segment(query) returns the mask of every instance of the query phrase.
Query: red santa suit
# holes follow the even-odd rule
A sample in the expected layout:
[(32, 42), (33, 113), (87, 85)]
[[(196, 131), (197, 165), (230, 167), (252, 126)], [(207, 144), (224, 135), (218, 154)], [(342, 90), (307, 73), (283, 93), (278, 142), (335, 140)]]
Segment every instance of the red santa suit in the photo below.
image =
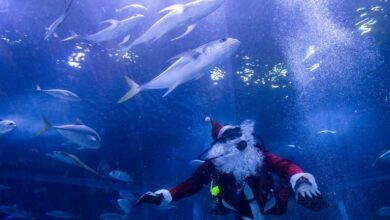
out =
[[(270, 173), (276, 174), (283, 180), (287, 180), (294, 190), (296, 183), (299, 178), (304, 177), (317, 189), (317, 185), (314, 178), (311, 174), (305, 172), (298, 166), (292, 162), (282, 158), (268, 151), (256, 149), (256, 151), (262, 159), (262, 161), (256, 173), (245, 178), (245, 182), (251, 187), (254, 195), (254, 199), (262, 214), (268, 214), (279, 215), (285, 213), (287, 209), (287, 205), (291, 190), (285, 186), (275, 186)], [(221, 193), (221, 198), (235, 209), (237, 216), (244, 217), (252, 217), (252, 213), (250, 208), (249, 203), (254, 201), (248, 201), (237, 182), (232, 174), (222, 172), (215, 164), (213, 160), (207, 160), (186, 180), (168, 190), (164, 189), (155, 192), (162, 194), (164, 198), (162, 206), (172, 201), (176, 201), (194, 194), (217, 179)], [(209, 119), (213, 126), (212, 137), (217, 140), (224, 132), (233, 126), (221, 126), (213, 120)], [(273, 196), (273, 204), (267, 204)]]

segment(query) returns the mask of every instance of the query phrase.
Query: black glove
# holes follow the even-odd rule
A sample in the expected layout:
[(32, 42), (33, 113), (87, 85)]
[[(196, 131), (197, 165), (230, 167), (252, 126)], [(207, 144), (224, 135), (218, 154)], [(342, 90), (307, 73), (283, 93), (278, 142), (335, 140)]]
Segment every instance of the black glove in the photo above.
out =
[(323, 209), (328, 207), (328, 203), (324, 200), (322, 195), (315, 186), (312, 185), (305, 177), (301, 177), (297, 182), (295, 187), (296, 193), (297, 203), (313, 211), (319, 211)]
[(137, 200), (136, 205), (138, 206), (142, 204), (143, 203), (148, 203), (158, 205), (160, 205), (164, 199), (163, 195), (161, 194), (157, 194), (152, 192), (148, 192), (144, 194)]

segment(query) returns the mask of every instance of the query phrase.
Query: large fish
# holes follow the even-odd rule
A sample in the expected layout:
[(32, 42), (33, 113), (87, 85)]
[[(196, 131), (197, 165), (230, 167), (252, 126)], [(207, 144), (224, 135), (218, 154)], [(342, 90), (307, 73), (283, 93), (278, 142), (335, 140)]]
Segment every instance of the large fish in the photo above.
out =
[(65, 163), (80, 167), (96, 175), (98, 175), (98, 173), (93, 169), (88, 166), (76, 156), (72, 154), (64, 152), (58, 151), (54, 151), (51, 153), (49, 153), (46, 155), (54, 159), (62, 162)]
[(86, 149), (99, 149), (101, 146), (101, 139), (98, 133), (93, 129), (85, 125), (79, 120), (74, 124), (55, 126), (51, 125), (47, 118), (43, 117), (44, 127), (38, 131), (37, 135), (41, 135), (47, 131), (52, 128), (56, 130), (59, 134), (68, 139), (70, 142), (80, 146), (77, 150)]
[(172, 40), (177, 40), (187, 35), (192, 32), (195, 28), (198, 21), (206, 17), (212, 13), (220, 7), (225, 0), (198, 0), (183, 4), (178, 4), (170, 6), (160, 11), (160, 13), (169, 12), (156, 22), (143, 34), (130, 45), (123, 50), (127, 51), (136, 45), (144, 43), (148, 43), (157, 40), (169, 32), (177, 28), (183, 27), (187, 27), (185, 33)]
[(118, 205), (125, 214), (127, 216), (131, 213), (132, 209), (132, 205), (131, 204), (128, 200), (121, 198), (117, 200), (117, 203)]
[(123, 96), (117, 103), (122, 103), (133, 97), (141, 91), (155, 89), (168, 89), (168, 90), (163, 97), (167, 96), (171, 92), (179, 85), (192, 80), (196, 80), (202, 77), (206, 73), (205, 70), (210, 67), (218, 64), (233, 54), (239, 47), (240, 43), (237, 39), (229, 38), (219, 39), (201, 46), (189, 52), (181, 54), (171, 59), (178, 59), (171, 66), (158, 76), (147, 83), (141, 86), (130, 79), (126, 78), (127, 82), (131, 87), (130, 91)]
[(44, 90), (38, 85), (37, 84), (36, 91), (45, 93), (53, 97), (64, 100), (69, 101), (75, 101), (73, 102), (79, 101), (81, 100), (79, 96), (76, 94), (70, 91), (62, 89), (50, 89)]
[(68, 15), (69, 13), (69, 11), (73, 2), (73, 0), (70, 0), (70, 2), (66, 7), (64, 13), (57, 19), (47, 28), (46, 27), (46, 32), (44, 36), (44, 40), (49, 40), (51, 36), (55, 33), (56, 29), (62, 24)]
[(141, 14), (137, 14), (137, 15), (129, 17), (129, 18), (119, 21), (114, 19), (110, 19), (102, 22), (103, 23), (108, 23), (111, 25), (96, 33), (86, 36), (79, 36), (78, 34), (74, 34), (70, 37), (67, 38), (61, 41), (66, 41), (74, 39), (82, 39), (99, 43), (100, 42), (108, 41), (117, 39), (119, 38), (123, 38), (123, 40), (120, 44), (126, 43), (130, 38), (130, 34), (129, 32), (134, 29), (134, 28), (139, 22), (141, 20), (145, 17)]
[(17, 126), (15, 122), (11, 120), (1, 120), (0, 118), (0, 135), (6, 134), (7, 133), (15, 129)]

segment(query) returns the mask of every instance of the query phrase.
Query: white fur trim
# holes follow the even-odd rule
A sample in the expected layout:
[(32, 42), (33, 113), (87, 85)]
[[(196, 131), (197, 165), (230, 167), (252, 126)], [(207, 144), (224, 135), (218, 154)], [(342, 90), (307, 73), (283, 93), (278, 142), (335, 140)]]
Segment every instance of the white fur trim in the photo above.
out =
[(317, 184), (313, 175), (309, 173), (300, 173), (293, 175), (290, 179), (290, 183), (293, 189), (295, 190), (295, 186), (299, 178), (303, 177), (307, 178), (309, 182), (313, 185), (314, 188), (315, 186), (315, 189), (319, 189), (318, 188)]
[(211, 120), (211, 119), (208, 115), (205, 119), (205, 122), (210, 122)]
[(220, 130), (218, 134), (218, 137), (219, 139), (226, 130), (234, 128), (234, 126), (228, 125), (224, 126), (220, 129)]
[(167, 205), (169, 203), (173, 200), (171, 193), (170, 194), (169, 190), (165, 189), (162, 189), (157, 191), (156, 190), (155, 194), (162, 194), (164, 198), (164, 199), (160, 205), (161, 206)]

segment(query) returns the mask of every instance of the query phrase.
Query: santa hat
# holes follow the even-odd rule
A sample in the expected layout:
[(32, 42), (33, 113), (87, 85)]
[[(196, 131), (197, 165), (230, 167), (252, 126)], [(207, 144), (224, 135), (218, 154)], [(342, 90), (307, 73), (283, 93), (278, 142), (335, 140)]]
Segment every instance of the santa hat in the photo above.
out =
[(212, 138), (215, 140), (219, 139), (225, 131), (229, 129), (234, 128), (233, 126), (229, 125), (222, 126), (222, 125), (213, 119), (209, 117), (206, 117), (205, 120), (206, 122), (210, 122), (212, 126), (211, 135), (212, 133)]

